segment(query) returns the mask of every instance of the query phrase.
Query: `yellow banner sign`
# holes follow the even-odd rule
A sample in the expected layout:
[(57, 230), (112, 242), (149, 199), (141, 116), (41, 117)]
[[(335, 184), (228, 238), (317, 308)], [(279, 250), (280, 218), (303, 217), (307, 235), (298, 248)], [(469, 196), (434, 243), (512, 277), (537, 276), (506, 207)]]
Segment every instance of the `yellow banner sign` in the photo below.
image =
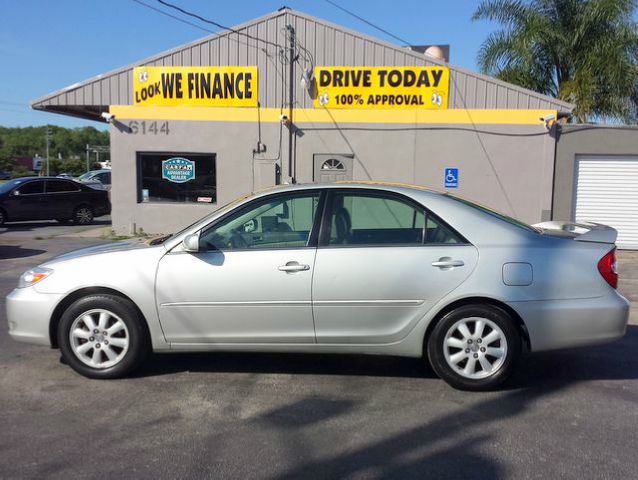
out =
[(205, 67), (185, 66), (187, 67), (134, 67), (133, 91), (134, 105), (175, 106), (217, 106), (252, 107), (257, 106), (257, 66), (239, 66)]
[(448, 105), (449, 87), (449, 69), (445, 67), (415, 67), (411, 66), (361, 67), (335, 66), (337, 67), (315, 67), (315, 76), (317, 90), (313, 106), (318, 107), (345, 109), (359, 108), (370, 109), (407, 109), (411, 108), (428, 109), (446, 109)]

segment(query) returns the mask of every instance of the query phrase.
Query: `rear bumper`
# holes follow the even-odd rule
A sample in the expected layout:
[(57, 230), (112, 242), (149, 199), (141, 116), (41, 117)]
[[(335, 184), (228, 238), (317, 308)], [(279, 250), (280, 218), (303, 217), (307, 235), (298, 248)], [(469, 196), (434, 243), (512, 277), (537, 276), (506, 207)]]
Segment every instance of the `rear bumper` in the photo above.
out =
[(624, 336), (629, 316), (629, 304), (626, 299), (614, 291), (603, 297), (583, 299), (512, 302), (508, 304), (522, 317), (529, 334), (532, 351), (541, 351), (599, 344), (610, 342), (618, 339)]
[(6, 308), (10, 335), (14, 340), (24, 342), (50, 346), (49, 323), (56, 305), (63, 298), (63, 294), (49, 294), (39, 293), (32, 287), (13, 289), (6, 299)]

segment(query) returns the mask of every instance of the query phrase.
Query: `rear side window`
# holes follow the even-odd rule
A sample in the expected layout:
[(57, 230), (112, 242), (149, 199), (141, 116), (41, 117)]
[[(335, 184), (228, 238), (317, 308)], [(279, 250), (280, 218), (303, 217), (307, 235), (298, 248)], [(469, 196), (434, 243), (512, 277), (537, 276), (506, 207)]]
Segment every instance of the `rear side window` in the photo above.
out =
[(33, 181), (20, 186), (17, 190), (20, 195), (41, 194), (44, 192), (44, 181)]
[(532, 226), (514, 218), (501, 213), (484, 206), (456, 196), (445, 194), (450, 198), (461, 203), (487, 214), (499, 219), (512, 225), (531, 231), (535, 233), (539, 233), (539, 230)]
[(410, 245), (433, 244), (449, 244), (466, 243), (459, 235), (437, 218), (420, 206), (393, 196), (352, 193), (337, 193), (332, 196), (330, 208), (330, 231), (326, 243), (331, 246), (346, 245)]
[(50, 180), (46, 182), (46, 189), (47, 193), (52, 193), (73, 192), (78, 191), (79, 187), (72, 183), (72, 182), (60, 180)]

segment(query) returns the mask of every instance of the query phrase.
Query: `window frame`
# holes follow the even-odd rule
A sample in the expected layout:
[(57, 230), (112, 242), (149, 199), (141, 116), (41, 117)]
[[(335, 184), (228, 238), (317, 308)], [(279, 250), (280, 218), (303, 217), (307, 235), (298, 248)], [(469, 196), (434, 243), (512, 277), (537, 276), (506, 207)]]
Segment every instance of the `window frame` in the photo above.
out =
[(240, 215), (259, 206), (259, 205), (275, 201), (281, 197), (304, 197), (318, 195), (319, 198), (308, 239), (305, 246), (290, 247), (250, 248), (216, 249), (200, 249), (198, 253), (231, 252), (251, 252), (264, 251), (287, 250), (312, 249), (317, 248), (320, 225), (323, 217), (327, 192), (323, 189), (292, 190), (284, 192), (279, 192), (260, 197), (250, 201), (236, 208), (231, 210), (200, 229), (197, 236), (201, 237), (205, 232), (216, 228), (231, 216)]
[[(190, 206), (197, 205), (207, 207), (218, 205), (219, 182), (218, 173), (218, 156), (216, 152), (194, 152), (159, 150), (161, 151), (143, 150), (135, 151), (136, 161), (136, 183), (137, 193), (136, 191), (137, 204), (145, 205), (148, 204), (171, 205), (179, 205)], [(190, 155), (203, 156), (208, 156), (212, 157), (214, 162), (213, 169), (215, 177), (215, 201), (210, 203), (202, 202), (157, 201), (144, 202), (142, 193), (143, 189), (142, 162), (143, 155), (151, 155), (182, 156), (186, 157)], [(94, 180), (95, 175), (90, 179)]]
[[(330, 188), (327, 192), (322, 213), (321, 225), (318, 234), (318, 248), (378, 248), (399, 247), (410, 248), (450, 246), (451, 247), (472, 245), (467, 239), (454, 228), (429, 209), (415, 200), (407, 196), (400, 193), (382, 190), (372, 189), (346, 188)], [(372, 244), (345, 244), (333, 245), (329, 244), (330, 236), (332, 225), (332, 200), (335, 195), (365, 196), (376, 198), (383, 198), (402, 202), (423, 213), (425, 217), (421, 243), (394, 243)], [(439, 223), (450, 231), (460, 239), (459, 243), (426, 243), (426, 233), (428, 216)]]

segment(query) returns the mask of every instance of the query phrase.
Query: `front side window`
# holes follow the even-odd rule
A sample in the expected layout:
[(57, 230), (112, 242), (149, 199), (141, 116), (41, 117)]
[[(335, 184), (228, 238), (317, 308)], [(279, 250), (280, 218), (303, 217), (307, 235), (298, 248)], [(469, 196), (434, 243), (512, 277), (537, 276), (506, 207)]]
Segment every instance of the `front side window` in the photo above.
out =
[(337, 193), (332, 196), (330, 208), (331, 215), (329, 233), (326, 244), (333, 246), (344, 245), (411, 245), (434, 244), (453, 244), (464, 243), (463, 239), (443, 222), (420, 206), (393, 196), (355, 193)]
[(319, 192), (304, 192), (295, 194), (280, 195), (258, 200), (241, 209), (200, 234), (200, 251), (224, 250), (300, 248), (307, 246), (310, 236), (319, 202)]
[(150, 202), (197, 203), (211, 204), (217, 202), (216, 175), (216, 154), (164, 153), (138, 153), (138, 201), (143, 203)]
[(20, 186), (16, 191), (21, 195), (40, 194), (44, 193), (44, 181), (33, 181)]

